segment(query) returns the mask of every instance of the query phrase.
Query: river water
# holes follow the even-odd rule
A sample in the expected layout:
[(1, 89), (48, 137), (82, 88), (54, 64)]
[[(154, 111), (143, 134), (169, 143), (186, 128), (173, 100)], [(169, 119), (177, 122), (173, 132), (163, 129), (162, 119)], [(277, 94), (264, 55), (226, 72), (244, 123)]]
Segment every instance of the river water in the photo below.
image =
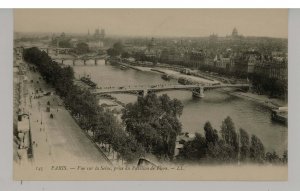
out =
[[(288, 132), (288, 128), (284, 125), (272, 121), (270, 117), (271, 114), (269, 109), (258, 103), (230, 95), (227, 93), (219, 90), (205, 91), (205, 97), (201, 99), (192, 97), (192, 93), (188, 91), (181, 91), (176, 90), (172, 91), (164, 92), (158, 94), (166, 93), (172, 98), (176, 98), (182, 101), (184, 108), (182, 116), (179, 116), (183, 126), (183, 132), (193, 133), (198, 132), (203, 134), (203, 127), (206, 121), (210, 121), (212, 125), (215, 129), (219, 130), (223, 120), (228, 116), (232, 118), (235, 124), (236, 128), (243, 128), (250, 134), (248, 135), (254, 134), (261, 139), (265, 147), (266, 151), (276, 151), (280, 156), (287, 148)], [(164, 81), (159, 73), (137, 71), (132, 69), (122, 70), (117, 66), (113, 66), (109, 64), (105, 64), (103, 60), (99, 60), (97, 66), (94, 65), (94, 61), (87, 62), (87, 66), (80, 64), (74, 66), (75, 76), (78, 78), (85, 75), (90, 75), (93, 81), (97, 83), (99, 87), (120, 86), (150, 85), (165, 84), (177, 84), (177, 80)], [(137, 97), (133, 95), (119, 94), (115, 94), (114, 97), (118, 98), (121, 102), (127, 103), (136, 101)], [(65, 61), (65, 64), (73, 65), (71, 64), (73, 63)]]

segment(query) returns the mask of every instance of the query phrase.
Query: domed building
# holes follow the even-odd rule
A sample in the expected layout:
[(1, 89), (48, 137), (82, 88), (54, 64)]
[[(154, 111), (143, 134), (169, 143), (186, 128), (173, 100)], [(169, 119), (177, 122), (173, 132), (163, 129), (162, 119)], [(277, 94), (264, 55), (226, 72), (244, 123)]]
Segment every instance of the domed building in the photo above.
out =
[(238, 33), (237, 29), (235, 27), (232, 32), (232, 37), (238, 37), (239, 36)]

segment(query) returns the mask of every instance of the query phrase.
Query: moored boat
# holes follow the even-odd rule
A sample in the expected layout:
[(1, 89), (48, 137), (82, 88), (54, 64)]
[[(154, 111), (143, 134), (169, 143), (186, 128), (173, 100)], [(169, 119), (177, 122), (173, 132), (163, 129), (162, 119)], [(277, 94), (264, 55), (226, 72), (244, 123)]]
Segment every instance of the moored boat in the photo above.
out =
[(288, 107), (279, 107), (278, 109), (273, 109), (272, 111), (272, 115), (271, 113), (272, 120), (287, 124), (288, 120)]
[(193, 84), (190, 80), (186, 78), (180, 77), (178, 80), (179, 85), (180, 84), (187, 85)]
[(166, 74), (164, 74), (160, 77), (163, 79), (167, 81), (168, 81), (172, 78), (168, 75)]
[(80, 80), (91, 87), (94, 88), (96, 87), (96, 83), (93, 82), (89, 79), (91, 78), (85, 77), (81, 77)]
[(124, 65), (120, 65), (120, 69), (123, 70), (129, 69), (128, 68), (128, 67)]

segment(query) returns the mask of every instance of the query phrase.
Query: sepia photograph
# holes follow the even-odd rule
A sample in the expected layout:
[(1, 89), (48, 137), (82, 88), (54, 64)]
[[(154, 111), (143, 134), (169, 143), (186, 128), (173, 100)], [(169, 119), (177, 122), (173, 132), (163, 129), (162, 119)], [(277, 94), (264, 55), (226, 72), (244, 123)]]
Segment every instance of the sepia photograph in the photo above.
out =
[(13, 64), (13, 180), (278, 180), (283, 181), (288, 179), (288, 9), (14, 9)]

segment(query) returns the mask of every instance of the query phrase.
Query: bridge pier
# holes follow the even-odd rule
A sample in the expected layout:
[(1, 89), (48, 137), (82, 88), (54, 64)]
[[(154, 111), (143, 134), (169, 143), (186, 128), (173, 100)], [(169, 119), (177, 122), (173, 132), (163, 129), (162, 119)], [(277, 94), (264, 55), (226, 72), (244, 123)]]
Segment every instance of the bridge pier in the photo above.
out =
[(192, 92), (194, 97), (203, 98), (204, 96), (204, 88), (202, 87), (198, 87), (200, 88), (194, 88)]

